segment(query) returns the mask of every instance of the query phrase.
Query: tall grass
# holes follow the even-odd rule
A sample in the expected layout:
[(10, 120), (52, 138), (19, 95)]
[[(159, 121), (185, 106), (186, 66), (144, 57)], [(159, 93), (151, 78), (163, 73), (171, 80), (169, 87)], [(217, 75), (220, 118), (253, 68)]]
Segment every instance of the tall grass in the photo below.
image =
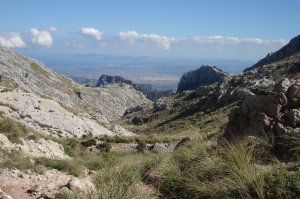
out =
[(0, 133), (1, 133), (7, 136), (8, 139), (13, 143), (19, 143), (21, 142), (20, 138), (25, 136), (28, 132), (27, 128), (23, 125), (11, 119), (7, 118), (3, 119), (0, 119)]
[(264, 141), (251, 139), (233, 143), (229, 143), (223, 146), (219, 146), (212, 144), (200, 142), (191, 142), (186, 146), (174, 153), (172, 165), (169, 169), (165, 170), (165, 177), (161, 187), (161, 191), (166, 198), (259, 198), (261, 199), (266, 198), (266, 190), (270, 186), (266, 181), (266, 175), (271, 171), (268, 171), (268, 165), (272, 164), (276, 165), (278, 161), (274, 157), (269, 150), (268, 144)]

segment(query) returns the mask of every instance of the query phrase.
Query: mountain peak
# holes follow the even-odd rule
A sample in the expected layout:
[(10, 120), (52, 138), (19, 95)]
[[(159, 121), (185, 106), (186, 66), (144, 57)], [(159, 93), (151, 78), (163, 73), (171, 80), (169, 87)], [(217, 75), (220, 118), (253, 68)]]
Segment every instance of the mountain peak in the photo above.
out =
[(290, 42), (277, 51), (273, 53), (272, 52), (267, 54), (267, 56), (259, 61), (257, 63), (250, 67), (245, 69), (244, 72), (257, 68), (261, 66), (275, 62), (285, 58), (294, 54), (300, 51), (300, 35), (297, 36), (290, 40)]
[(191, 90), (195, 89), (200, 86), (204, 86), (212, 84), (222, 79), (226, 76), (230, 76), (228, 74), (224, 72), (220, 69), (215, 66), (206, 65), (202, 65), (202, 66), (194, 70), (189, 71), (182, 75), (182, 76), (178, 85), (177, 92), (181, 92), (187, 90)]

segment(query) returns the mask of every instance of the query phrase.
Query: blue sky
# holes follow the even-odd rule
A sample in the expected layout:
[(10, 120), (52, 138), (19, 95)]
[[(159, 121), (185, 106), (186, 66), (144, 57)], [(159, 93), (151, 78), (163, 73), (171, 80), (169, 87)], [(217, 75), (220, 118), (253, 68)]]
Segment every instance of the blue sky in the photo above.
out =
[(23, 0), (1, 0), (0, 45), (14, 49), (25, 54), (78, 54), (90, 53), (119, 55), (199, 58), (255, 60), (263, 57), (266, 53), (277, 50), (285, 44), (293, 37), (300, 33), (299, 23), (300, 19), (300, 1), (292, 0), (279, 1), (263, 0), (251, 0), (246, 1), (238, 0), (128, 0), (63, 0)]

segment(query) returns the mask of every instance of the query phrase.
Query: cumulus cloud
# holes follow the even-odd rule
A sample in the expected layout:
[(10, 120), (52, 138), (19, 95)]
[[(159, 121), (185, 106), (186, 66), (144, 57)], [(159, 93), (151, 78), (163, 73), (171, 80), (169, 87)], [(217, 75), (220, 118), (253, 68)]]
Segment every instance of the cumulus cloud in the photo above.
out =
[(32, 37), (32, 43), (39, 45), (48, 47), (49, 49), (53, 44), (53, 39), (51, 33), (52, 32), (56, 31), (58, 30), (54, 27), (50, 27), (46, 30), (39, 30), (35, 28), (31, 28), (29, 31)]
[(167, 50), (170, 49), (172, 42), (176, 40), (175, 38), (165, 37), (167, 36), (162, 36), (155, 34), (140, 34), (135, 31), (128, 31), (126, 32), (120, 32), (119, 35), (118, 35), (121, 40), (126, 41), (131, 44), (135, 44), (137, 42), (151, 42), (157, 45), (157, 47)]
[(97, 29), (89, 27), (90, 28), (81, 28), (80, 33), (84, 35), (92, 36), (93, 37), (97, 40), (101, 40), (103, 35), (103, 32), (102, 32)]
[(191, 40), (204, 44), (212, 44), (225, 45), (244, 44), (253, 44), (260, 45), (279, 44), (284, 45), (288, 42), (287, 41), (283, 39), (277, 40), (265, 40), (258, 38), (243, 38), (233, 37), (215, 36), (210, 36), (206, 37), (200, 36), (196, 36), (198, 37), (195, 37)]
[(7, 35), (1, 35), (0, 33), (0, 46), (10, 48), (21, 48), (26, 46), (26, 45), (19, 34), (20, 33), (11, 33)]

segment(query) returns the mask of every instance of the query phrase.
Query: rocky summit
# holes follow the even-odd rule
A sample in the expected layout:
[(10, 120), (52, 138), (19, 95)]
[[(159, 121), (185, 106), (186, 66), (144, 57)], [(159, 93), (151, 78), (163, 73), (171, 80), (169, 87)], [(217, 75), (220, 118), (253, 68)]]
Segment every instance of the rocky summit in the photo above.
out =
[(133, 85), (133, 82), (130, 80), (128, 80), (120, 76), (115, 76), (105, 75), (101, 75), (96, 85), (96, 87), (100, 87), (111, 84), (118, 83), (124, 83), (129, 85)]
[(187, 90), (193, 90), (199, 87), (200, 86), (205, 86), (210, 85), (219, 81), (224, 78), (229, 76), (228, 74), (224, 72), (220, 69), (214, 66), (204, 65), (199, 68), (195, 70), (190, 71), (182, 75), (182, 76), (179, 83), (177, 88), (177, 92), (181, 92)]

